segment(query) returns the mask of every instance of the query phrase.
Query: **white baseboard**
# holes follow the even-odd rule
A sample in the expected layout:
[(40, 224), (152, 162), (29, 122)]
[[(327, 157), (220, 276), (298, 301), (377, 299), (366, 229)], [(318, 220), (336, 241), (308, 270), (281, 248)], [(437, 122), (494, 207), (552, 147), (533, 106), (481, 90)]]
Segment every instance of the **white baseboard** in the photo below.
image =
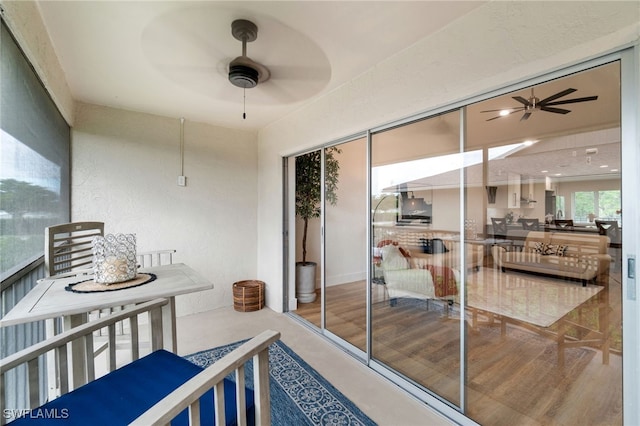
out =
[(288, 307), (288, 311), (293, 311), (297, 310), (297, 306), (298, 302), (297, 303), (297, 298), (291, 298), (293, 299), (289, 299)]
[(327, 277), (326, 281), (328, 286), (338, 285), (352, 282), (361, 281), (366, 279), (366, 271), (360, 271), (362, 272), (357, 272), (346, 274), (339, 275), (335, 275), (330, 277)]

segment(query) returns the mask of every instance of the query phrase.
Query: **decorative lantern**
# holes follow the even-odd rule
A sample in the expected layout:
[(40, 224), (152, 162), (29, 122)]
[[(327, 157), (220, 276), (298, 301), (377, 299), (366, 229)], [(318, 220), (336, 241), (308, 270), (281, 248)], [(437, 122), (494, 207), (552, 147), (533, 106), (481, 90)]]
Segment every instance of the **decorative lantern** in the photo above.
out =
[(136, 277), (137, 271), (136, 246), (136, 239), (135, 234), (108, 234), (103, 237), (99, 236), (93, 239), (93, 249), (94, 279), (95, 283), (110, 284), (127, 281)]

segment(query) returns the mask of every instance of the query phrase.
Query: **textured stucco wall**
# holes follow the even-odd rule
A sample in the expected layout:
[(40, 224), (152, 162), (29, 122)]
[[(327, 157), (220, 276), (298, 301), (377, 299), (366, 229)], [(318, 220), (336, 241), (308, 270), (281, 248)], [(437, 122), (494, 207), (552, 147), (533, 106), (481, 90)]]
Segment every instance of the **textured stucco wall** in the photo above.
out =
[(209, 279), (215, 285), (215, 290), (177, 297), (177, 315), (203, 311), (232, 304), (232, 282), (245, 279), (256, 279), (256, 262), (257, 160), (256, 135), (252, 132), (221, 128), (201, 123), (186, 121), (184, 127), (184, 172), (187, 177), (187, 187), (177, 186), (177, 177), (180, 173), (180, 120), (79, 103), (72, 135), (72, 217), (73, 221), (96, 220), (105, 221), (105, 232), (136, 233), (139, 251), (162, 249), (177, 249), (174, 262), (184, 262)]
[[(465, 100), (500, 87), (586, 60), (637, 42), (640, 32), (640, 2), (490, 2), (451, 24), (438, 33), (413, 45), (324, 97), (263, 129), (259, 135), (258, 274), (270, 282), (283, 282), (282, 270), (271, 265), (282, 265), (282, 252), (268, 248), (281, 245), (280, 220), (283, 201), (281, 196), (282, 176), (281, 157), (408, 116)], [(270, 290), (269, 300), (283, 300), (283, 290), (274, 285)], [(290, 289), (288, 305), (295, 292)], [(282, 308), (272, 305), (273, 310)]]

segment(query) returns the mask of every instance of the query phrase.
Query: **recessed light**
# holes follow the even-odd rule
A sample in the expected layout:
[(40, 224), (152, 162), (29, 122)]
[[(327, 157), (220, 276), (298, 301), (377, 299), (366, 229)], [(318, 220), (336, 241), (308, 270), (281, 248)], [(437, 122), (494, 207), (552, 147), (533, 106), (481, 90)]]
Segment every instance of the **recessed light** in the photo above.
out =
[(541, 173), (548, 173), (548, 170), (542, 170)]
[(499, 113), (500, 116), (505, 116), (509, 115), (511, 111), (509, 110), (501, 110)]
[(611, 169), (610, 172), (617, 172), (620, 170), (616, 169)]
[(562, 176), (562, 173), (556, 173), (555, 176)]
[(608, 165), (601, 165), (600, 168), (608, 168)]

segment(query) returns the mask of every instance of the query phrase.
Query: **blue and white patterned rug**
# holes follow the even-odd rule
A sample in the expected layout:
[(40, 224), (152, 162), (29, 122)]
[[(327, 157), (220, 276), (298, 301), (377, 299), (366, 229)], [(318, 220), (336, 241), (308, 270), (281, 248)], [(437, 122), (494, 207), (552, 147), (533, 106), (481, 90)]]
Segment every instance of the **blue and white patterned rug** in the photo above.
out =
[[(367, 426), (376, 424), (359, 409), (347, 398), (281, 341), (277, 341), (269, 347), (271, 405), (271, 419), (273, 425), (360, 425)], [(245, 342), (244, 341), (231, 344), (185, 356), (188, 361), (205, 368)], [(246, 383), (247, 387), (253, 389), (253, 364), (249, 362), (245, 365)], [(232, 376), (228, 377), (233, 380)]]

